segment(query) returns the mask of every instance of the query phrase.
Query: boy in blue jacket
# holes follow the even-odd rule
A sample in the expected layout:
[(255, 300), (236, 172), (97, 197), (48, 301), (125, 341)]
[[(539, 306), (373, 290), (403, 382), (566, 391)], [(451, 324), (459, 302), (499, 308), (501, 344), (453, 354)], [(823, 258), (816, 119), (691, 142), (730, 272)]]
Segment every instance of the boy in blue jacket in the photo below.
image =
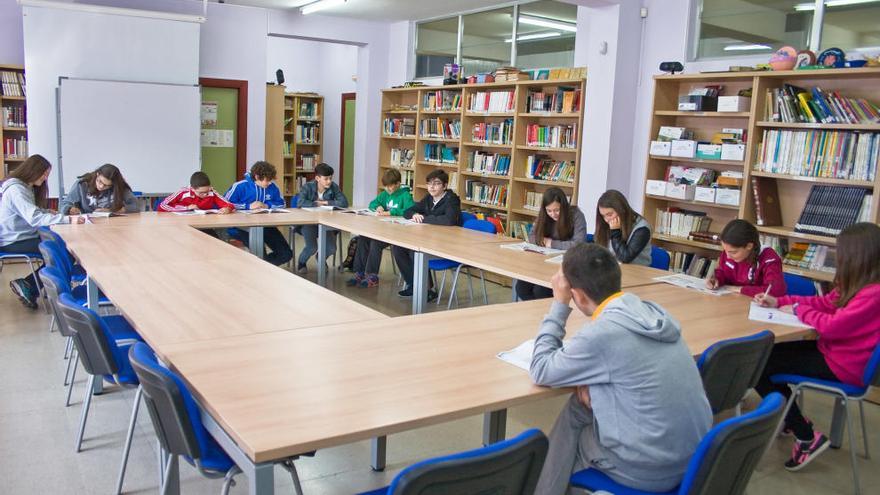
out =
[[(277, 173), (273, 165), (265, 161), (257, 161), (251, 168), (249, 173), (245, 175), (244, 179), (233, 184), (225, 194), (226, 200), (233, 204), (237, 210), (284, 207), (285, 205), (284, 199), (277, 186), (273, 182)], [(277, 266), (287, 263), (292, 257), (292, 252), (281, 232), (276, 227), (264, 227), (264, 244), (271, 250), (271, 254), (264, 253), (263, 259)], [(247, 245), (249, 240), (248, 232), (240, 229), (230, 229), (230, 235)]]
[[(349, 204), (348, 200), (340, 188), (333, 180), (334, 169), (326, 163), (321, 163), (315, 166), (315, 180), (307, 182), (300, 190), (297, 207), (306, 207), (329, 206), (347, 208)], [(303, 225), (300, 231), (306, 243), (298, 258), (297, 271), (302, 274), (307, 272), (306, 264), (309, 258), (315, 255), (318, 249), (317, 243), (318, 229), (317, 225)], [(336, 253), (336, 237), (339, 231), (327, 231), (325, 250), (327, 259)], [(321, 262), (326, 263), (326, 259)]]

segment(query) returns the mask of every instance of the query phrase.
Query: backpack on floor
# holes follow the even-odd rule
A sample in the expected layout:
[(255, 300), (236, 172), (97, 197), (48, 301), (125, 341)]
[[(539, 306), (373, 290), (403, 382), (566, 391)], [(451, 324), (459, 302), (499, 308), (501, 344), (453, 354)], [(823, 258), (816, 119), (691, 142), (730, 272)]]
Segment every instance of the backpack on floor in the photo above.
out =
[(347, 254), (342, 264), (342, 269), (350, 271), (353, 269), (353, 265), (356, 252), (357, 248), (357, 236), (354, 236), (350, 239), (347, 250)]

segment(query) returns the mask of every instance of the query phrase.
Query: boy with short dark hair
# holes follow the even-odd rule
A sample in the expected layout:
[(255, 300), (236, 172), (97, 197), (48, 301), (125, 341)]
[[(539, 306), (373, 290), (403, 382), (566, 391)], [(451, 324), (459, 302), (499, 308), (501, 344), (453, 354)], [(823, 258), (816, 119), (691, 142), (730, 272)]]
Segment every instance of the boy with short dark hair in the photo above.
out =
[[(597, 468), (617, 482), (639, 490), (658, 492), (671, 490), (679, 484), (695, 448), (712, 425), (712, 415), (695, 362), (682, 338), (679, 323), (661, 307), (621, 291), (621, 270), (613, 254), (604, 247), (592, 243), (576, 245), (565, 253), (561, 269), (552, 279), (554, 301), (538, 332), (529, 373), (536, 384), (555, 387), (578, 387), (560, 414), (550, 435), (550, 447), (535, 493), (558, 495), (566, 494), (572, 473), (587, 468)], [(563, 339), (572, 300), (578, 309), (593, 320), (565, 343)]]
[[(226, 200), (233, 204), (236, 210), (244, 210), (266, 208), (279, 208), (285, 206), (285, 201), (278, 188), (273, 182), (277, 174), (275, 166), (265, 161), (255, 162), (244, 179), (233, 184), (226, 193)], [(278, 228), (270, 227), (263, 228), (265, 246), (271, 250), (271, 254), (264, 253), (263, 259), (277, 266), (288, 262), (292, 257), (292, 252), (286, 240)], [(249, 240), (248, 232), (240, 229), (230, 229), (230, 235), (247, 245)]]
[[(428, 194), (404, 212), (404, 218), (420, 223), (451, 226), (458, 225), (461, 212), (460, 199), (456, 193), (447, 189), (449, 177), (447, 173), (441, 169), (435, 169), (428, 174), (426, 178)], [(414, 268), (413, 253), (409, 249), (393, 246), (392, 254), (406, 283), (406, 288), (397, 293), (402, 297), (411, 297), (413, 293), (413, 278)], [(429, 288), (428, 295), (428, 301), (436, 299), (437, 293)]]
[(205, 172), (197, 171), (192, 174), (189, 187), (184, 187), (176, 193), (165, 198), (158, 207), (158, 211), (173, 212), (181, 212), (195, 210), (217, 210), (221, 214), (231, 213), (236, 208), (212, 188), (210, 178)]
[[(331, 206), (345, 208), (349, 205), (348, 200), (340, 188), (333, 180), (334, 169), (326, 163), (321, 163), (315, 166), (315, 180), (307, 182), (300, 190), (297, 207)], [(296, 270), (300, 273), (307, 273), (306, 264), (309, 258), (315, 255), (318, 249), (317, 243), (318, 229), (317, 225), (303, 225), (300, 230), (305, 242), (305, 246), (299, 256)], [(336, 241), (337, 231), (327, 231), (325, 250), (326, 258), (319, 261), (326, 263), (326, 259), (334, 255), (336, 251)]]

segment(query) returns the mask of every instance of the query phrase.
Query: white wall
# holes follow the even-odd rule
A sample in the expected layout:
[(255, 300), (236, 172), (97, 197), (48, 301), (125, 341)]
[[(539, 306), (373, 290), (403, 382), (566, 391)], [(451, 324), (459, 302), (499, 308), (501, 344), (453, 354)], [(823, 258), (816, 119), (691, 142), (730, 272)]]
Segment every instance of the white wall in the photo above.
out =
[(336, 177), (338, 181), (340, 165), (341, 94), (355, 92), (358, 86), (351, 76), (356, 76), (358, 53), (358, 47), (353, 45), (276, 37), (268, 37), (266, 69), (268, 81), (275, 78), (275, 71), (280, 67), (284, 73), (287, 92), (312, 91), (324, 96), (323, 161), (331, 165), (336, 171)]
[(22, 22), (21, 8), (16, 0), (0, 0), (0, 65), (24, 65), (24, 52)]

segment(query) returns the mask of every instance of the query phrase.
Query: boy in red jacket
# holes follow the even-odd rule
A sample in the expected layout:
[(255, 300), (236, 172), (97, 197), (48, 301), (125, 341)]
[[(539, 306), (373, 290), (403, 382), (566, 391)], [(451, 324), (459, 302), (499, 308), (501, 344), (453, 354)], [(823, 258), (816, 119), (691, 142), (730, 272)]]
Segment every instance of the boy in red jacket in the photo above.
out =
[(761, 248), (759, 234), (754, 225), (745, 220), (737, 219), (728, 223), (721, 233), (722, 253), (719, 259), (718, 267), (706, 282), (707, 287), (713, 290), (723, 286), (749, 297), (765, 293), (769, 287), (769, 295), (778, 297), (787, 294), (782, 268), (782, 260), (772, 248)]
[(190, 177), (190, 187), (186, 187), (164, 199), (158, 208), (159, 211), (170, 212), (182, 212), (194, 210), (218, 210), (217, 213), (226, 214), (233, 212), (235, 207), (223, 197), (215, 192), (211, 186), (210, 179), (207, 174), (201, 171), (197, 171)]

